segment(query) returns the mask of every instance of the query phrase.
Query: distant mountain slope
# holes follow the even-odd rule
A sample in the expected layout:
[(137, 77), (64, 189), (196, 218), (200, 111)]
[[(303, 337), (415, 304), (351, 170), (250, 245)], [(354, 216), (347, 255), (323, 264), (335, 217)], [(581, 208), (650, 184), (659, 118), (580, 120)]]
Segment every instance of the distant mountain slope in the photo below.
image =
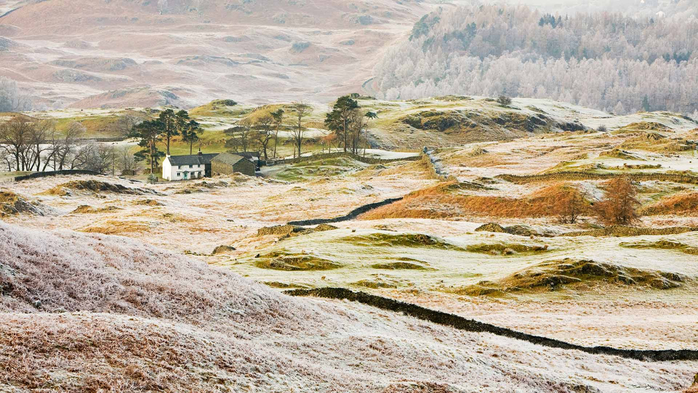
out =
[[(386, 46), (408, 31), (418, 18), (434, 8), (422, 2), (310, 0), (300, 1), (278, 0), (191, 0), (129, 1), (47, 0), (38, 2), (5, 2), (4, 7), (19, 7), (0, 19), (0, 35), (5, 36), (0, 63), (0, 75), (16, 81), (34, 97), (36, 106), (120, 106), (114, 96), (123, 94), (129, 104), (144, 106), (174, 103), (185, 106), (203, 103), (215, 98), (228, 97), (243, 101), (253, 98), (259, 101), (303, 99), (323, 102), (343, 93), (359, 91)], [(136, 88), (138, 95), (130, 94)]]
[[(667, 110), (688, 113), (698, 110), (698, 20), (689, 13), (681, 17), (632, 18), (616, 14), (598, 13), (569, 16), (547, 14), (521, 6), (480, 6), (438, 11), (424, 17), (414, 26), (411, 36), (398, 46), (391, 48), (377, 68), (374, 84), (388, 99), (407, 99), (449, 94), (469, 94), (489, 96), (503, 95), (554, 99), (622, 114), (639, 110)], [(695, 3), (688, 9), (697, 9)]]

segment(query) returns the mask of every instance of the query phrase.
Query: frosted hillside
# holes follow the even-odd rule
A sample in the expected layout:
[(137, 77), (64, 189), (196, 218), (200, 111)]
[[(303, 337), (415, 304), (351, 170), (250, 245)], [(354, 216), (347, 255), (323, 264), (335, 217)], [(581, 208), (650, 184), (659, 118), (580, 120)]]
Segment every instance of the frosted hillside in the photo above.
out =
[(109, 387), (116, 391), (148, 390), (267, 391), (398, 391), (430, 391), (675, 391), (689, 385), (697, 364), (688, 362), (652, 363), (552, 349), (487, 334), (466, 333), (355, 304), (289, 298), (227, 272), (123, 238), (77, 234), (72, 232), (40, 232), (0, 223), (0, 281), (3, 293), (0, 331), (0, 365), (1, 390), (20, 391), (48, 386), (63, 390), (83, 390)]

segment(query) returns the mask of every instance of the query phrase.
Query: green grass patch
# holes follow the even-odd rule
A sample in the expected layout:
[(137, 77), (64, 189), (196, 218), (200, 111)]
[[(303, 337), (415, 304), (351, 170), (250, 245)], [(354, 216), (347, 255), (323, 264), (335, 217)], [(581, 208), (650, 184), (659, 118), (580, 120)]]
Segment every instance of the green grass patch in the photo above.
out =
[(693, 247), (683, 243), (667, 240), (661, 240), (654, 242), (622, 243), (621, 242), (620, 246), (625, 248), (642, 249), (650, 249), (673, 250), (679, 251), (691, 255), (698, 255), (698, 247)]
[(292, 164), (285, 168), (274, 174), (275, 178), (286, 181), (300, 181), (311, 180), (320, 177), (335, 177), (355, 172), (364, 168), (364, 164), (347, 157), (336, 157)]
[(415, 259), (409, 258), (399, 258), (398, 262), (381, 263), (372, 265), (370, 266), (374, 269), (385, 270), (433, 270), (424, 265), (427, 263)]

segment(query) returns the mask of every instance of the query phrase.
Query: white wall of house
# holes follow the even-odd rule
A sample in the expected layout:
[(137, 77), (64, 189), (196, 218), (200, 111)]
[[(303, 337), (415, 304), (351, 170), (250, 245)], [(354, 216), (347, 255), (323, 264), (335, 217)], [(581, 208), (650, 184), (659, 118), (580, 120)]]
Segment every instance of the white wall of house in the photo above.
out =
[(194, 179), (201, 178), (205, 177), (205, 165), (191, 165), (177, 166), (171, 165), (169, 157), (164, 160), (163, 165), (163, 179), (173, 181)]

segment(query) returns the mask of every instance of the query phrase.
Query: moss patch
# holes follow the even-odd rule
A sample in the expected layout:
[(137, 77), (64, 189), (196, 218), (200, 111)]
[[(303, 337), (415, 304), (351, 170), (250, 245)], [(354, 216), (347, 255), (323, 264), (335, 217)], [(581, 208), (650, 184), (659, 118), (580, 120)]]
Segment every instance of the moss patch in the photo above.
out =
[(548, 252), (548, 245), (541, 246), (535, 245), (534, 246), (519, 244), (514, 244), (496, 243), (494, 244), (483, 244), (473, 245), (466, 247), (466, 251), (476, 253), (487, 254), (501, 256), (506, 256), (518, 254), (534, 254)]
[(396, 234), (374, 233), (374, 234), (345, 237), (341, 241), (358, 245), (370, 247), (415, 247), (432, 248), (448, 250), (457, 250), (461, 251), (464, 249), (431, 236), (423, 234)]
[(553, 291), (584, 284), (590, 284), (620, 286), (640, 286), (648, 288), (665, 290), (679, 287), (689, 279), (679, 274), (649, 270), (644, 270), (585, 260), (564, 259), (564, 260), (547, 261), (533, 267), (525, 269), (496, 282), (484, 281), (472, 286), (466, 287), (459, 290), (460, 294), (466, 294), (475, 296), (525, 291)]
[(427, 263), (410, 258), (400, 258), (398, 262), (383, 263), (371, 265), (372, 269), (387, 270), (432, 270), (425, 266), (423, 266)]
[(330, 260), (307, 254), (290, 254), (280, 251), (261, 256), (255, 264), (257, 268), (287, 271), (320, 271), (337, 269), (343, 266)]
[(667, 240), (660, 240), (656, 242), (621, 243), (620, 245), (621, 247), (637, 249), (654, 249), (671, 250), (675, 250), (691, 255), (698, 255), (698, 247), (693, 247), (683, 243)]
[(366, 288), (375, 289), (384, 289), (388, 288), (392, 289), (397, 288), (397, 284), (387, 282), (380, 280), (361, 280), (351, 284), (351, 285), (358, 286)]

